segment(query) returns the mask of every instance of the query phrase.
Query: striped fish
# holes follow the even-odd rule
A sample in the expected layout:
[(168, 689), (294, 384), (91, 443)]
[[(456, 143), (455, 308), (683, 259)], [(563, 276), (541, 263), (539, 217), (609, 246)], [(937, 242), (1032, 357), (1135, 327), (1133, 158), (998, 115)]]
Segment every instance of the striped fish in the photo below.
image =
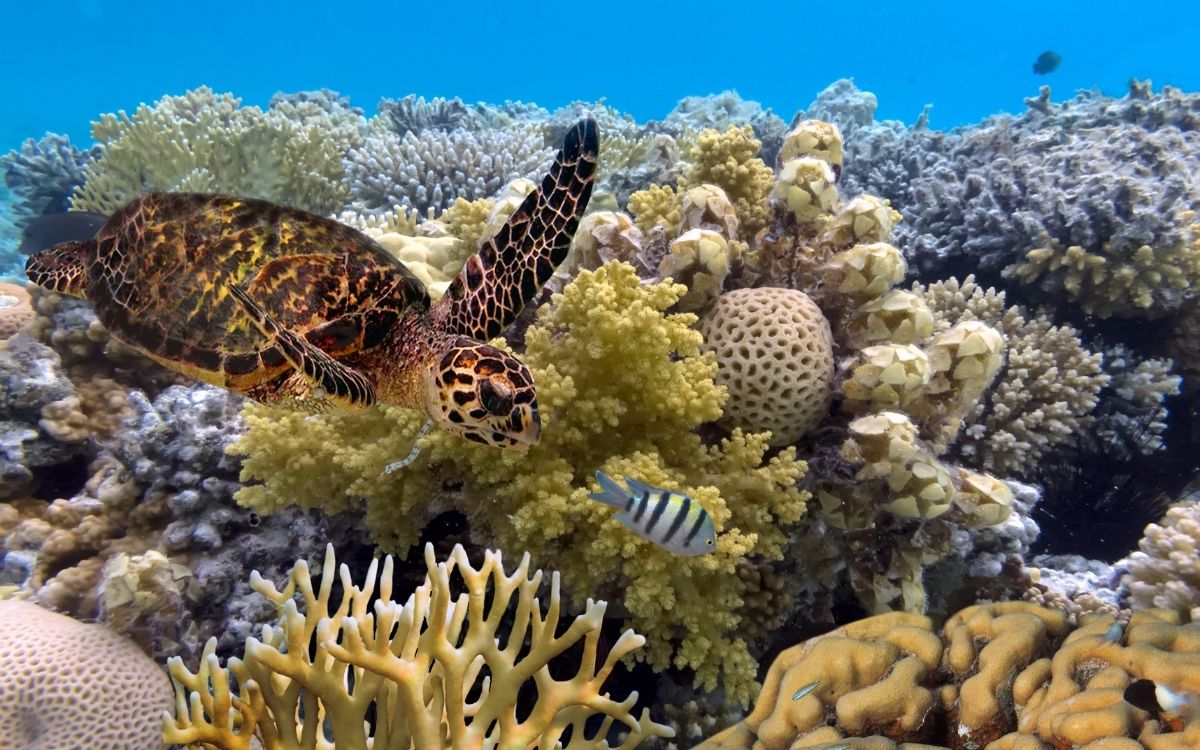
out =
[(629, 477), (624, 478), (629, 490), (624, 489), (602, 471), (597, 471), (595, 477), (602, 491), (598, 493), (590, 493), (588, 497), (611, 506), (619, 511), (614, 517), (631, 530), (672, 553), (687, 556), (694, 556), (716, 551), (716, 534), (713, 520), (699, 503), (684, 495), (646, 485)]

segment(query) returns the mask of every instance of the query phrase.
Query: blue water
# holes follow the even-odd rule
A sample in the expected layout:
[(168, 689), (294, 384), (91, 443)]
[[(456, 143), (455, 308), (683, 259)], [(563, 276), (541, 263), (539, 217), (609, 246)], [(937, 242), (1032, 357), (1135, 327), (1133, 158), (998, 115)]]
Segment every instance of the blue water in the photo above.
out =
[[(4, 37), (0, 45), (0, 152), (47, 131), (65, 132), (81, 145), (88, 142), (88, 123), (100, 113), (126, 109), (203, 84), (241, 96), (247, 104), (265, 105), (274, 92), (328, 87), (347, 95), (370, 114), (379, 98), (416, 94), (489, 101), (520, 99), (550, 107), (602, 97), (641, 120), (664, 116), (682, 96), (736, 89), (743, 97), (764, 102), (787, 120), (833, 80), (848, 76), (880, 97), (879, 117), (912, 121), (926, 103), (933, 103), (932, 126), (942, 128), (968, 123), (1000, 110), (1018, 111), (1043, 82), (1052, 85), (1057, 99), (1096, 85), (1109, 94), (1123, 94), (1132, 76), (1191, 90), (1200, 89), (1200, 58), (1194, 53), (1200, 18), (1189, 2), (947, 2), (867, 2), (820, 4), (794, 2), (590, 3), (521, 2), (391, 3), (344, 3), (240, 1), (198, 4), (117, 0), (55, 0), (4, 4)], [(1035, 57), (1048, 48), (1064, 58), (1059, 70), (1044, 78), (1030, 72)]]

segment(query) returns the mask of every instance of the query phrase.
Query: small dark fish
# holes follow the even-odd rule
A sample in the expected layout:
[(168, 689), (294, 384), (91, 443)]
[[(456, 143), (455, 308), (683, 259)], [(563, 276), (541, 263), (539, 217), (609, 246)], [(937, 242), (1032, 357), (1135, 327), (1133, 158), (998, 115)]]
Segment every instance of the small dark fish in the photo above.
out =
[(1124, 691), (1123, 698), (1127, 703), (1147, 712), (1170, 727), (1182, 726), (1184, 721), (1193, 719), (1200, 714), (1200, 697), (1189, 693), (1179, 693), (1148, 679), (1139, 679), (1130, 684)]
[(1039, 55), (1033, 65), (1033, 73), (1040, 75), (1044, 75), (1054, 72), (1060, 64), (1062, 59), (1058, 53), (1051, 50), (1046, 50)]
[(18, 250), (23, 254), (30, 255), (65, 242), (91, 240), (109, 218), (103, 215), (85, 212), (66, 212), (35, 217), (26, 224)]

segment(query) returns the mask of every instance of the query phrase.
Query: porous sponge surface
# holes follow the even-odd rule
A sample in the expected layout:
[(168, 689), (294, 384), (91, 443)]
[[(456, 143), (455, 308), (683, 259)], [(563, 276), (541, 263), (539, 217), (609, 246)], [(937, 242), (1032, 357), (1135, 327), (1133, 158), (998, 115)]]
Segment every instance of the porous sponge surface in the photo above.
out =
[(7, 750), (65, 750), (73, 747), (94, 750), (160, 750), (163, 746), (160, 716), (173, 705), (172, 688), (164, 672), (132, 642), (104, 626), (82, 623), (27, 602), (9, 600), (0, 602), (0, 748)]
[(753, 432), (768, 430), (772, 433), (771, 446), (792, 444), (826, 417), (830, 405), (833, 370), (833, 348), (829, 323), (817, 305), (804, 293), (790, 289), (764, 287), (731, 291), (721, 296), (699, 324), (707, 349), (715, 353), (719, 368), (715, 380), (728, 388), (729, 396), (721, 423)]

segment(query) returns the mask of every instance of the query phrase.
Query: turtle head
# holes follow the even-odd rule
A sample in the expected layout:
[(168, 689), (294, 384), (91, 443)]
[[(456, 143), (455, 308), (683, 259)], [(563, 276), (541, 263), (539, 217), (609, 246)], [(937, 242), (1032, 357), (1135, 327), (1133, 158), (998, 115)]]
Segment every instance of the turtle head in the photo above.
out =
[(428, 373), (426, 379), (426, 403), (431, 418), (442, 427), (471, 441), (497, 447), (515, 447), (537, 443), (540, 438), (540, 422), (531, 372), (525, 365), (510, 354), (490, 345), (464, 337), (454, 337), (447, 345)]

